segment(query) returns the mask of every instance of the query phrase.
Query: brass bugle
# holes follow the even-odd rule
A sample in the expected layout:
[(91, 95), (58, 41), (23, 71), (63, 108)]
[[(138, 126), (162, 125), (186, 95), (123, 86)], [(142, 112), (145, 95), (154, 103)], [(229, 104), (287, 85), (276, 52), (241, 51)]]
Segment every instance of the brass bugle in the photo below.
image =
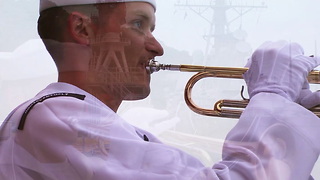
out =
[[(189, 65), (183, 65), (161, 64), (156, 61), (151, 60), (146, 68), (150, 73), (157, 72), (161, 70), (177, 71), (182, 72), (198, 72), (189, 79), (185, 87), (184, 96), (185, 101), (188, 107), (193, 111), (197, 113), (202, 115), (211, 116), (231, 118), (239, 118), (245, 108), (249, 102), (249, 100), (229, 100), (225, 99), (217, 101), (212, 109), (208, 109), (202, 108), (196, 105), (192, 99), (191, 95), (193, 86), (201, 79), (209, 77), (226, 78), (243, 79), (243, 74), (249, 69), (244, 67), (213, 67), (209, 66)], [(308, 78), (309, 83), (316, 84), (320, 84), (320, 71), (314, 70), (309, 73)], [(320, 106), (317, 106), (310, 109), (314, 114), (320, 117)]]

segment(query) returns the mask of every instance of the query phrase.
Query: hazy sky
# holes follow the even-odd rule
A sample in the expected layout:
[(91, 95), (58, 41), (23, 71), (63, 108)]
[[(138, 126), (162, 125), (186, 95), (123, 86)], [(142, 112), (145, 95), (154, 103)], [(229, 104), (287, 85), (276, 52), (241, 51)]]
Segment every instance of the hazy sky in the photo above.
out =
[[(230, 30), (234, 31), (240, 28), (247, 32), (247, 42), (249, 42), (254, 49), (263, 42), (267, 40), (276, 40), (283, 39), (298, 42), (305, 46), (306, 52), (310, 52), (314, 53), (316, 41), (319, 41), (320, 25), (320, 15), (319, 13), (320, 1), (316, 0), (258, 0), (231, 0), (230, 2), (234, 4), (242, 4), (243, 6), (256, 5), (260, 5), (264, 2), (267, 8), (261, 8), (253, 9), (234, 22), (230, 24)], [(158, 28), (156, 33), (162, 41), (171, 46), (181, 49), (192, 51), (205, 48), (205, 42), (202, 37), (206, 33), (209, 31), (209, 24), (193, 12), (187, 8), (184, 9), (173, 6), (177, 1), (161, 0), (163, 1), (158, 1), (158, 9), (157, 13), (158, 21)], [(231, 19), (235, 12), (234, 8), (227, 11), (227, 14)], [(198, 4), (207, 4), (208, 1), (188, 1), (192, 3), (195, 2)], [(238, 11), (245, 11), (246, 9), (237, 8)], [(181, 3), (185, 1), (180, 0)]]

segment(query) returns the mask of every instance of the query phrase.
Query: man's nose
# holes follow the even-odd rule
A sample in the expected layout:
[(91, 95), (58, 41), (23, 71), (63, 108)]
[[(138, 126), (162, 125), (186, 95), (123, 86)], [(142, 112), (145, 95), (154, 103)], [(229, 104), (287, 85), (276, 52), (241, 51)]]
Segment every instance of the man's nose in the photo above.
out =
[(148, 37), (146, 41), (146, 47), (147, 51), (151, 52), (153, 56), (162, 56), (164, 53), (163, 47), (161, 45), (155, 38), (155, 37), (151, 35), (151, 36)]

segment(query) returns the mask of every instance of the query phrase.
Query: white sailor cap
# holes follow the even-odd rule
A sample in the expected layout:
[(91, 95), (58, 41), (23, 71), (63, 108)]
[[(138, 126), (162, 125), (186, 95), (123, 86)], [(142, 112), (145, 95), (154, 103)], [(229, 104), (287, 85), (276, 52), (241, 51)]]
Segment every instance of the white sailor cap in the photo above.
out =
[(156, 0), (40, 0), (40, 5), (39, 10), (40, 12), (46, 9), (48, 9), (54, 7), (64, 6), (73, 5), (80, 5), (91, 4), (106, 3), (110, 3), (129, 2), (145, 2), (150, 3), (156, 10)]

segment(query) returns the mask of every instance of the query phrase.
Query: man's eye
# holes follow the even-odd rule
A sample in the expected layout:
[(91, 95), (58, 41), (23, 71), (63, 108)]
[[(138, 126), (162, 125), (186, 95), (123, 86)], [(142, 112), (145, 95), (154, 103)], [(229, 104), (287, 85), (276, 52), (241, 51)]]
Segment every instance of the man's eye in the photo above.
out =
[(135, 28), (136, 28), (140, 29), (142, 26), (142, 22), (140, 21), (135, 21), (133, 24)]

